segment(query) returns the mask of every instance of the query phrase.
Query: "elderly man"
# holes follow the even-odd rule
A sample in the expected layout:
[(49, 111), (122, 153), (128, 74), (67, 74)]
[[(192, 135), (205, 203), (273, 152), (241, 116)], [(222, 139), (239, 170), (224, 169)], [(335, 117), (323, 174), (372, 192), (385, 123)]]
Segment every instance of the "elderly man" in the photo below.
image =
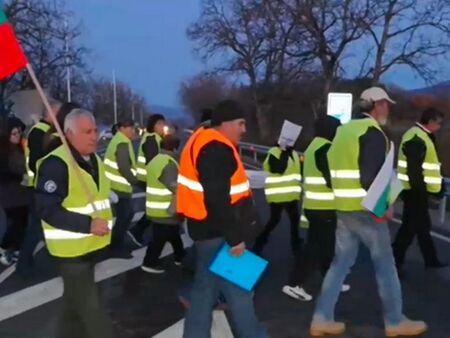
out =
[(428, 329), (423, 321), (409, 321), (403, 314), (401, 289), (399, 280), (396, 272), (387, 220), (389, 213), (382, 219), (377, 219), (362, 206), (362, 202), (385, 160), (389, 144), (388, 140), (381, 127), (386, 124), (389, 114), (389, 105), (395, 103), (382, 88), (373, 87), (366, 90), (361, 94), (360, 105), (363, 115), (361, 119), (356, 119), (338, 128), (336, 135), (328, 153), (328, 157), (331, 179), (338, 219), (336, 235), (335, 256), (323, 282), (320, 296), (317, 301), (310, 332), (311, 336), (322, 336), (328, 334), (343, 334), (346, 324), (334, 321), (334, 310), (344, 281), (357, 257), (360, 243), (368, 248), (374, 267), (379, 294), (382, 301), (386, 336), (390, 337), (419, 335)]
[(110, 190), (109, 181), (106, 177), (104, 165), (100, 158), (95, 154), (97, 143), (97, 130), (95, 120), (92, 114), (82, 109), (75, 109), (66, 116), (64, 130), (70, 147), (71, 155), (62, 145), (37, 162), (36, 193), (37, 211), (42, 220), (44, 236), (49, 251), (56, 261), (64, 284), (63, 305), (60, 314), (57, 338), (75, 337), (104, 338), (114, 337), (113, 329), (111, 321), (100, 304), (97, 287), (94, 280), (94, 266), (98, 253), (111, 243), (112, 212), (108, 198)]

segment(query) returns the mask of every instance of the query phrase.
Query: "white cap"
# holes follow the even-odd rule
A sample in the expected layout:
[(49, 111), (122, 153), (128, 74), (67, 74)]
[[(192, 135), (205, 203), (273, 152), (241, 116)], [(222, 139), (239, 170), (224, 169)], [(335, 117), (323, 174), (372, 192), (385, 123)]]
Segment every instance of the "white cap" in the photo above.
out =
[(390, 98), (386, 91), (383, 89), (379, 87), (372, 87), (362, 92), (360, 98), (366, 101), (375, 102), (383, 100), (385, 100), (393, 104), (396, 104), (396, 102)]

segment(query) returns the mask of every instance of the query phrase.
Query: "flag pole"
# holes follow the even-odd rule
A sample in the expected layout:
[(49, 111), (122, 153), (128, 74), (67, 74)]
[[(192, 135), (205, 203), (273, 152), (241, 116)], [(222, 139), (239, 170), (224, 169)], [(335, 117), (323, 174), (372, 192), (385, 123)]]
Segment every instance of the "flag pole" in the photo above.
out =
[(76, 162), (71, 151), (65, 136), (58, 121), (54, 112), (42, 87), (39, 82), (35, 73), (30, 63), (26, 63), (26, 68), (39, 94), (48, 113), (62, 142), (63, 146), (67, 153), (69, 158), (69, 163), (72, 164), (78, 180), (82, 188), (85, 192), (88, 198), (89, 203), (93, 206), (94, 211), (98, 211), (96, 206), (94, 202), (94, 195), (89, 189), (85, 180), (81, 174), (80, 167)]
[(68, 102), (71, 102), (71, 70), (69, 62), (69, 43), (67, 33), (67, 29), (68, 25), (67, 20), (66, 18), (64, 21), (64, 26), (66, 30), (65, 41), (65, 51), (66, 55), (65, 59), (66, 65), (66, 73), (67, 91), (67, 98)]
[(116, 125), (118, 121), (117, 112), (117, 96), (116, 83), (116, 79), (115, 70), (113, 70), (113, 95), (114, 113), (114, 122)]

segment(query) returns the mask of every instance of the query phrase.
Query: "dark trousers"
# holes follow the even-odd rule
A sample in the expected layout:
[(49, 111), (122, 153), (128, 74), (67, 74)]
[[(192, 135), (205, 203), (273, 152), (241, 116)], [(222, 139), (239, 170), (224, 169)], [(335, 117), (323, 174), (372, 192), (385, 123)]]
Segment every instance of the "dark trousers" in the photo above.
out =
[(5, 211), (8, 225), (6, 233), (3, 239), (2, 247), (13, 251), (17, 251), (21, 248), (25, 235), (27, 226), (28, 218), (28, 206), (19, 206), (21, 207), (6, 208)]
[(132, 220), (133, 214), (133, 208), (131, 202), (131, 196), (129, 197), (119, 197), (118, 202), (114, 208), (116, 220), (112, 232), (111, 249), (117, 251), (124, 251), (125, 247), (124, 242), (126, 233), (129, 227)]
[(315, 210), (304, 210), (305, 215), (309, 223), (309, 227), (307, 235), (307, 241), (304, 250), (296, 255), (296, 261), (288, 282), (291, 286), (302, 285), (316, 268), (320, 268), (322, 276), (325, 276), (334, 257), (335, 243), (335, 238), (337, 223), (336, 211), (327, 210), (323, 211)]
[(299, 229), (298, 231), (300, 217), (299, 206), (299, 201), (291, 201), (293, 202), (279, 203), (270, 203), (270, 218), (263, 231), (257, 238), (254, 245), (253, 250), (257, 253), (261, 252), (263, 248), (268, 241), (270, 234), (276, 227), (279, 223), (281, 219), (282, 211), (286, 210), (288, 214), (290, 222), (291, 243), (291, 247), (294, 252), (299, 248), (300, 243), (299, 234)]
[(151, 223), (148, 221), (146, 216), (145, 213), (144, 214), (138, 222), (136, 222), (136, 223), (130, 231), (131, 231), (133, 235), (137, 240), (142, 241), (144, 240), (144, 234), (147, 229), (150, 225)]
[(64, 283), (64, 291), (62, 301), (62, 308), (60, 312), (56, 338), (108, 338), (115, 337), (111, 320), (102, 306), (100, 302), (98, 289), (94, 279), (94, 263), (87, 261), (86, 262), (80, 261), (65, 261), (59, 258), (58, 264), (59, 271)]
[[(137, 199), (134, 206), (134, 212), (140, 212), (144, 211), (144, 213), (140, 220), (130, 229), (130, 231), (136, 239), (142, 243), (144, 240), (144, 234), (149, 226), (152, 224), (149, 222), (145, 213), (146, 208), (145, 205), (146, 201), (145, 197), (142, 199)], [(146, 190), (146, 183), (141, 183), (137, 186), (136, 191), (145, 194)]]
[(17, 263), (16, 270), (23, 275), (30, 273), (34, 262), (34, 251), (38, 243), (42, 240), (44, 240), (42, 227), (41, 222), (36, 212), (35, 207), (33, 202), (30, 206), (28, 224), (22, 246), (20, 252), (19, 259)]
[(438, 260), (434, 244), (430, 234), (431, 226), (431, 221), (428, 209), (428, 205), (427, 196), (423, 194), (410, 191), (404, 191), (403, 194), (404, 206), (402, 218), (402, 224), (397, 234), (393, 244), (393, 251), (397, 266), (401, 266), (404, 262), (406, 252), (413, 240), (417, 235), (418, 243), (426, 266), (438, 263)]
[(145, 257), (143, 262), (145, 266), (150, 266), (158, 264), (160, 255), (165, 245), (168, 241), (172, 245), (174, 252), (174, 256), (177, 261), (181, 261), (185, 255), (185, 251), (183, 245), (180, 233), (180, 229), (179, 225), (175, 224), (169, 224), (153, 223), (152, 232), (153, 232), (152, 239), (151, 243), (148, 245)]

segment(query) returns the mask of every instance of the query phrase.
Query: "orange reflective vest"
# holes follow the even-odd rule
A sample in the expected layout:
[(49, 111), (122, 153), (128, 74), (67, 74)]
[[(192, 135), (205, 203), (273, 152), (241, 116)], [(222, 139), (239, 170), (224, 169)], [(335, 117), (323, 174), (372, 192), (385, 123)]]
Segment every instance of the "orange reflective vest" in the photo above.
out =
[(199, 179), (197, 168), (197, 161), (200, 151), (209, 143), (215, 141), (221, 142), (231, 148), (238, 167), (230, 179), (230, 194), (231, 204), (233, 205), (245, 198), (251, 197), (251, 191), (248, 179), (246, 175), (244, 166), (236, 148), (229, 140), (220, 133), (214, 129), (199, 128), (191, 137), (186, 144), (182, 152), (179, 165), (179, 169), (177, 193), (177, 213), (187, 218), (199, 221), (206, 219), (208, 213), (205, 206), (204, 199), (204, 191)]

